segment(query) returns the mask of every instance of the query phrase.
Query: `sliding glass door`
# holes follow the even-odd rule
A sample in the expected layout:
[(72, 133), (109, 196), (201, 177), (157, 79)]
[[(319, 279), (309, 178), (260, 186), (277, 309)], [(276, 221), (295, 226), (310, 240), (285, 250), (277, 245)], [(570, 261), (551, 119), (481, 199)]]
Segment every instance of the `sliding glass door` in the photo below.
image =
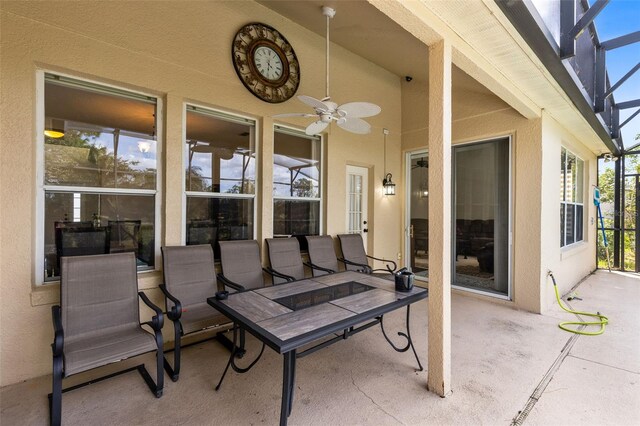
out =
[(453, 238), (453, 285), (463, 288), (510, 298), (510, 292), (510, 154), (510, 138), (506, 137), (498, 139), (454, 146), (453, 151)]

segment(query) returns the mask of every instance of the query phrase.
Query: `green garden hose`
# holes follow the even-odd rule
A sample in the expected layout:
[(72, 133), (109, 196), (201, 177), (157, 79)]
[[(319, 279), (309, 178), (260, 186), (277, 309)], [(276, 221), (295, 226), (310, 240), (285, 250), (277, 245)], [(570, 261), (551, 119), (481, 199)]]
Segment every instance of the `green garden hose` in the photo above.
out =
[[(574, 311), (567, 308), (562, 304), (554, 276), (550, 270), (548, 274), (551, 278), (553, 283), (556, 296), (559, 306), (565, 311), (577, 315), (594, 317), (599, 319), (599, 321), (586, 322), (572, 321), (562, 322), (558, 324), (559, 328), (568, 332), (577, 334), (594, 336), (604, 333), (605, 327), (608, 323), (608, 318), (598, 312), (594, 314), (588, 312)], [(600, 326), (600, 329), (594, 332), (584, 331), (568, 327), (566, 326)]]

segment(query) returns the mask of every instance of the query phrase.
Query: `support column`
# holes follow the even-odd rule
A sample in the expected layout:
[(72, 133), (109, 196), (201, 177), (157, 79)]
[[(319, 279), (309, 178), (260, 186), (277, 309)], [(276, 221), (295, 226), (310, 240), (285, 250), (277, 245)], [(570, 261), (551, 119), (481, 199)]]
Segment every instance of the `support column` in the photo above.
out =
[(261, 124), (261, 142), (258, 146), (257, 177), (256, 193), (257, 210), (256, 219), (258, 226), (256, 239), (262, 243), (263, 262), (267, 262), (265, 238), (273, 238), (273, 166), (274, 144), (274, 125), (272, 117), (264, 117)]
[[(182, 237), (183, 233), (182, 224), (183, 183), (185, 176), (183, 157), (184, 153), (184, 142), (183, 138), (184, 130), (184, 106), (182, 97), (169, 93), (166, 97), (166, 104), (164, 108), (164, 120), (166, 132), (165, 138), (166, 142), (163, 147), (163, 176), (164, 174), (162, 193), (165, 197), (162, 204), (162, 224), (164, 231), (164, 239), (161, 239), (163, 245), (179, 245), (184, 244)], [(157, 144), (162, 145), (163, 140), (158, 140)], [(161, 260), (159, 252), (156, 257)]]
[(451, 82), (451, 65), (452, 48), (448, 41), (442, 40), (429, 47), (428, 127), (429, 171), (429, 287), (428, 310), (428, 389), (443, 397), (451, 392), (451, 259), (452, 255), (451, 236), (451, 215), (452, 197), (451, 174), (451, 111), (452, 103)]

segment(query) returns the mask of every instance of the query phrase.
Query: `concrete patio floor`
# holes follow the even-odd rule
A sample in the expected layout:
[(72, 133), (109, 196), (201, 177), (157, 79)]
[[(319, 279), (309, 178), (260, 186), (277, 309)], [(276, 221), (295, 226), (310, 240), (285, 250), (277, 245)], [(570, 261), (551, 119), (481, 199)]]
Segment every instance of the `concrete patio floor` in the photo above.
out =
[[(570, 302), (575, 310), (600, 311), (610, 318), (610, 325), (602, 336), (576, 336), (559, 329), (556, 323), (573, 319), (556, 306), (544, 315), (536, 315), (459, 294), (453, 295), (452, 348), (452, 394), (443, 399), (426, 390), (426, 372), (416, 372), (415, 360), (410, 353), (398, 354), (388, 346), (378, 328), (373, 328), (298, 361), (294, 404), (290, 425), (504, 424), (556, 425), (628, 425), (640, 423), (640, 275), (598, 271), (576, 289), (582, 299)], [(261, 361), (248, 374), (229, 373), (220, 392), (213, 391), (229, 354), (214, 340), (184, 348), (181, 378), (176, 384), (167, 379), (162, 399), (154, 398), (138, 374), (133, 372), (63, 394), (63, 425), (159, 424), (226, 425), (277, 424), (280, 409), (282, 357), (267, 348)], [(0, 389), (1, 425), (48, 424), (47, 395), (50, 390), (50, 375)], [(422, 301), (412, 312), (412, 332), (421, 361), (426, 364), (427, 301)], [(404, 311), (385, 316), (385, 328), (401, 330), (404, 323)], [(257, 340), (249, 338), (249, 357), (259, 349)], [(141, 358), (153, 372), (153, 354)], [(64, 387), (74, 384), (68, 379)]]

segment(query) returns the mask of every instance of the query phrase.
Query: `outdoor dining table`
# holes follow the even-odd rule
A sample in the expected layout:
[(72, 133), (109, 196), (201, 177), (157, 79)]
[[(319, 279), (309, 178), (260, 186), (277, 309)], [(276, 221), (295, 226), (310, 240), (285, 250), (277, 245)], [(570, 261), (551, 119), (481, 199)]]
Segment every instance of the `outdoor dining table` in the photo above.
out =
[[(413, 345), (409, 329), (410, 305), (427, 297), (427, 289), (414, 287), (408, 292), (395, 291), (394, 281), (353, 271), (345, 271), (279, 285), (229, 294), (224, 300), (213, 296), (207, 302), (234, 322), (234, 347), (216, 390), (218, 390), (229, 367), (240, 373), (248, 371), (258, 360), (259, 356), (245, 369), (234, 364), (237, 353), (237, 334), (244, 329), (275, 351), (283, 355), (283, 382), (280, 421), (280, 425), (286, 425), (292, 408), (296, 360), (380, 323), (384, 337), (397, 352), (404, 352), (412, 349), (420, 371), (422, 366)], [(383, 315), (406, 306), (406, 333), (398, 332), (406, 341), (406, 346), (398, 347), (387, 337), (383, 323)]]

